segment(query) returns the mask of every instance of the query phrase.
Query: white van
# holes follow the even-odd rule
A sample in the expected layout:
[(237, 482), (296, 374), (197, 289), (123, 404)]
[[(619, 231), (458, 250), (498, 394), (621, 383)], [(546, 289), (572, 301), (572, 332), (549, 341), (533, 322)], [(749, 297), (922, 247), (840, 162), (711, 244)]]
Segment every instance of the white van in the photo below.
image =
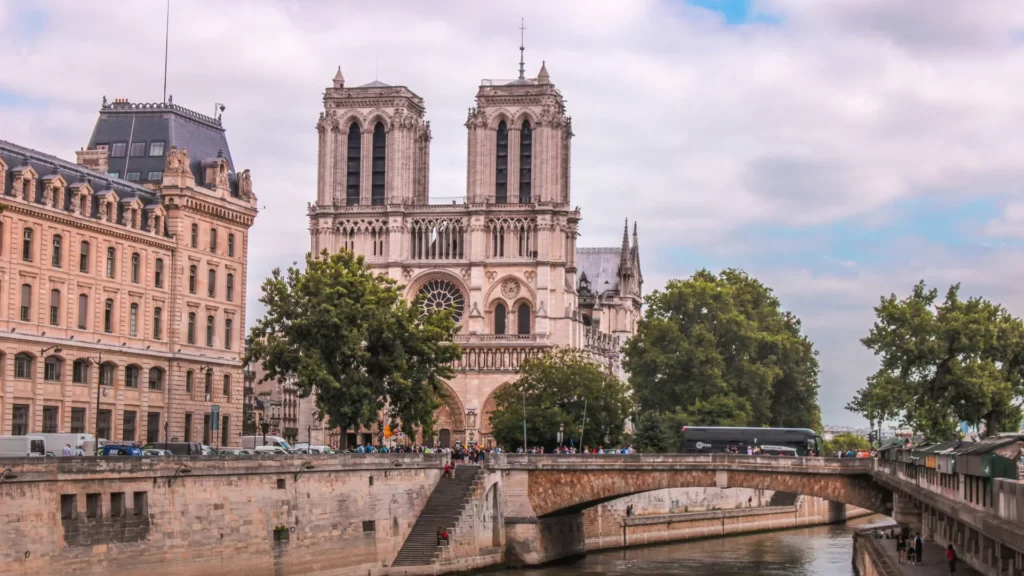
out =
[(289, 452), (285, 449), (279, 446), (274, 446), (267, 444), (269, 445), (256, 446), (253, 451), (257, 454), (288, 454)]
[(38, 457), (45, 456), (46, 452), (45, 440), (40, 435), (29, 435), (27, 436), (0, 436), (0, 457)]
[(264, 436), (260, 435), (256, 436), (242, 436), (242, 447), (248, 449), (254, 449), (260, 446), (275, 446), (280, 447), (287, 451), (291, 451), (291, 445), (280, 436), (266, 436), (264, 441)]
[(70, 445), (72, 450), (73, 455), (78, 453), (78, 449), (82, 449), (85, 453), (86, 442), (92, 443), (94, 440), (94, 435), (85, 433), (69, 434), (47, 433), (40, 433), (36, 435), (44, 439), (46, 451), (51, 453), (57, 456), (61, 456), (65, 445)]
[(294, 450), (300, 453), (332, 454), (333, 452), (330, 447), (322, 445), (310, 445), (307, 443), (296, 443), (293, 447)]

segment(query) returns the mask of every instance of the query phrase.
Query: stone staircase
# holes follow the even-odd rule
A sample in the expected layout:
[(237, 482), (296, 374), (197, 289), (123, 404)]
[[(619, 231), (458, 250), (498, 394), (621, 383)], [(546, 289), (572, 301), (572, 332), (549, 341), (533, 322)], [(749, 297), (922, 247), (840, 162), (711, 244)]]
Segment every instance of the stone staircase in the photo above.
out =
[(391, 566), (418, 566), (431, 564), (444, 548), (437, 546), (436, 534), (438, 527), (443, 527), (449, 531), (449, 541), (454, 544), (456, 522), (467, 503), (471, 499), (474, 487), (484, 475), (479, 465), (458, 465), (455, 478), (443, 477), (439, 480)]

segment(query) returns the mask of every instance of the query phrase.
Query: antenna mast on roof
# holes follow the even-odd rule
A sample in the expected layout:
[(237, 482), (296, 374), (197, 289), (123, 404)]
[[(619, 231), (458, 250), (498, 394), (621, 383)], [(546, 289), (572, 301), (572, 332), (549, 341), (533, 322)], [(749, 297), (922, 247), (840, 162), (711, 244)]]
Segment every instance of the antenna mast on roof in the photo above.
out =
[(170, 0), (167, 0), (166, 5), (165, 43), (165, 53), (164, 72), (163, 95), (162, 103), (167, 103), (167, 81), (168, 59), (169, 37), (169, 16)]
[(525, 78), (524, 48), (525, 20), (523, 17), (521, 20), (520, 32), (521, 30), (521, 43), (520, 50), (521, 54), (519, 72), (519, 80), (524, 80)]

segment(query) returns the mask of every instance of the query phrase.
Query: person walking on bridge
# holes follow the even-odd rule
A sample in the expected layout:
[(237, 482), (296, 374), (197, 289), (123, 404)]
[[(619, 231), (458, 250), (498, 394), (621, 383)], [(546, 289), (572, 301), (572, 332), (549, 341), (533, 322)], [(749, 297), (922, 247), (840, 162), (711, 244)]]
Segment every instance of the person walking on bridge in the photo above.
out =
[(923, 541), (921, 537), (920, 533), (917, 533), (913, 543), (915, 551), (915, 557), (917, 565), (923, 563), (922, 557), (923, 549)]
[(952, 576), (956, 573), (957, 557), (956, 553), (952, 544), (948, 544), (946, 551), (946, 558), (948, 563), (949, 571), (949, 575)]

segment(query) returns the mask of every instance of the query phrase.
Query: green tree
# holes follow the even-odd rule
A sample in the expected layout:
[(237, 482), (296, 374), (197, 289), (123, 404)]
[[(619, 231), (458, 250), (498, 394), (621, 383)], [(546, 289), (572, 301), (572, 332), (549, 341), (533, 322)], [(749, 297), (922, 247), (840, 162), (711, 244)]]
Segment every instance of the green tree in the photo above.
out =
[(823, 449), (825, 456), (835, 456), (837, 452), (841, 451), (845, 452), (849, 450), (860, 451), (866, 451), (871, 449), (869, 441), (865, 438), (859, 435), (852, 433), (841, 433), (834, 436), (832, 440), (825, 441)]
[(928, 289), (923, 281), (915, 286), (911, 295), (901, 300), (894, 295), (883, 297), (875, 308), (876, 320), (869, 334), (861, 342), (880, 358), (881, 365), (846, 408), (872, 419), (899, 418), (903, 423), (923, 433), (928, 440), (936, 441), (956, 438), (958, 422), (965, 421), (973, 425), (983, 424), (988, 435), (1018, 428), (1022, 413), (1020, 400), (1024, 393), (1024, 324), (999, 305), (981, 298), (959, 299), (959, 284), (950, 287), (943, 302), (938, 304), (938, 290)]
[(558, 446), (557, 434), (561, 425), (565, 435), (564, 444), (578, 444), (580, 440), (579, 428), (583, 427), (583, 443), (590, 446), (604, 445), (613, 446), (622, 442), (625, 421), (631, 411), (626, 384), (589, 359), (585, 353), (577, 349), (562, 348), (520, 364), (517, 381), (501, 389), (495, 394), (496, 408), (491, 416), (493, 434), (500, 445), (511, 451), (523, 445), (523, 425), (525, 413), (528, 446), (542, 446), (548, 451)]
[(678, 452), (681, 444), (681, 435), (677, 433), (677, 420), (673, 415), (655, 411), (649, 411), (637, 416), (634, 423), (635, 427), (632, 442), (635, 449), (641, 453), (665, 453)]
[(261, 361), (266, 374), (262, 381), (295, 378), (303, 397), (315, 391), (321, 417), (326, 416), (330, 426), (344, 429), (372, 426), (382, 412), (389, 422), (399, 422), (404, 433), (414, 436), (416, 426), (432, 429), (434, 410), (440, 406), (446, 380), (454, 375), (450, 365), (461, 353), (452, 340), (458, 328), (447, 311), (424, 313), (418, 303), (408, 304), (396, 282), (371, 270), (362, 259), (345, 250), (332, 255), (325, 252), (319, 257), (307, 254), (305, 270), (291, 266), (284, 275), (277, 268), (264, 283), (261, 301), (268, 310), (252, 329), (247, 361)]
[(647, 307), (636, 334), (624, 347), (624, 361), (637, 402), (642, 411), (670, 412), (678, 409), (712, 424), (745, 423), (751, 426), (798, 427), (820, 429), (820, 411), (817, 401), (818, 362), (812, 344), (801, 332), (801, 323), (793, 314), (780, 310), (780, 303), (769, 288), (740, 270), (728, 269), (717, 275), (702, 269), (686, 280), (671, 280), (663, 290), (654, 292), (646, 298)]

